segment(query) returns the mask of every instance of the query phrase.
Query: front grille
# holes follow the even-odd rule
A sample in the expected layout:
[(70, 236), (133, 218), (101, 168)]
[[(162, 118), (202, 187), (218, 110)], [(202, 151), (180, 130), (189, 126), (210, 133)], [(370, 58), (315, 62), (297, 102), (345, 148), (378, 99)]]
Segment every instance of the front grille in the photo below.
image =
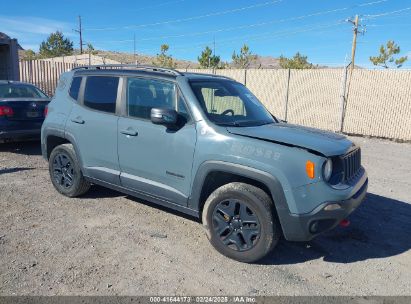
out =
[(360, 148), (350, 152), (342, 157), (343, 168), (344, 176), (343, 180), (344, 182), (348, 182), (354, 178), (359, 172), (361, 167), (361, 152)]

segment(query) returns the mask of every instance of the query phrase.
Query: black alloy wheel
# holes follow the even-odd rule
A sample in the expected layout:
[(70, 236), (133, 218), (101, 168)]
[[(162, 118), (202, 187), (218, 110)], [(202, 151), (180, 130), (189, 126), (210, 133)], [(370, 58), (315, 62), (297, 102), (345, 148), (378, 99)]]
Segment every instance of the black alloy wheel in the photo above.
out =
[(251, 249), (258, 242), (261, 232), (259, 219), (253, 210), (243, 202), (232, 199), (228, 199), (219, 203), (214, 210), (213, 215), (213, 227), (214, 231), (219, 237), (222, 243), (232, 249), (238, 251), (245, 251)]
[(87, 181), (83, 175), (76, 153), (72, 145), (67, 143), (55, 147), (52, 151), (49, 158), (49, 172), (52, 183), (58, 192), (69, 197), (77, 197), (86, 193), (89, 189), (91, 185), (89, 181)]
[(75, 178), (75, 171), (71, 160), (67, 154), (63, 152), (59, 152), (54, 158), (52, 165), (53, 176), (56, 184), (64, 188), (69, 188), (73, 186), (73, 182)]
[(271, 198), (266, 191), (252, 185), (240, 182), (231, 182), (216, 189), (210, 194), (205, 202), (202, 212), (202, 221), (208, 238), (215, 249), (224, 255), (238, 261), (250, 263), (256, 262), (266, 256), (276, 246), (281, 234), (281, 228), (278, 221), (274, 205)]

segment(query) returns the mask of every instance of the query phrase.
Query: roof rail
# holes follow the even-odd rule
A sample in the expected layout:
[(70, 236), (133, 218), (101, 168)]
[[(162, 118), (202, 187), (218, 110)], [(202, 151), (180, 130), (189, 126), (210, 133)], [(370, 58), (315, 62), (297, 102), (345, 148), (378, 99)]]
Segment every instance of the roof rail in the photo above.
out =
[(80, 66), (72, 68), (72, 70), (82, 70), (97, 69), (97, 70), (101, 69), (122, 68), (130, 68), (139, 70), (143, 70), (150, 71), (167, 73), (178, 76), (179, 75), (184, 75), (178, 71), (174, 69), (165, 68), (153, 66), (146, 65), (126, 64), (104, 64), (102, 65), (92, 65)]

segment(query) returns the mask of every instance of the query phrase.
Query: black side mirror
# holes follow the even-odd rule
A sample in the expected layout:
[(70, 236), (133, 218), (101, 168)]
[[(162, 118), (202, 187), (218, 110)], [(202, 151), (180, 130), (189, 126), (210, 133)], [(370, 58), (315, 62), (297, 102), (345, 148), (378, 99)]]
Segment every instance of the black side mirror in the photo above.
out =
[(157, 124), (164, 125), (168, 127), (174, 126), (177, 124), (178, 118), (178, 114), (174, 109), (158, 108), (152, 108), (151, 111), (151, 116), (150, 116), (152, 123)]

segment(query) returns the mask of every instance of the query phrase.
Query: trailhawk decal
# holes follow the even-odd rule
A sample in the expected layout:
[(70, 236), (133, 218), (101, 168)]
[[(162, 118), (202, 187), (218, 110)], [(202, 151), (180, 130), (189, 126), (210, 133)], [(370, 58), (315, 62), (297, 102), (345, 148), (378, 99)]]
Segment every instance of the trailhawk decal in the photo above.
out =
[(240, 154), (244, 155), (249, 156), (253, 155), (257, 157), (262, 157), (266, 159), (271, 159), (277, 161), (280, 159), (281, 153), (273, 150), (255, 147), (251, 145), (244, 144), (238, 143), (233, 143), (231, 146), (230, 151), (235, 154)]

